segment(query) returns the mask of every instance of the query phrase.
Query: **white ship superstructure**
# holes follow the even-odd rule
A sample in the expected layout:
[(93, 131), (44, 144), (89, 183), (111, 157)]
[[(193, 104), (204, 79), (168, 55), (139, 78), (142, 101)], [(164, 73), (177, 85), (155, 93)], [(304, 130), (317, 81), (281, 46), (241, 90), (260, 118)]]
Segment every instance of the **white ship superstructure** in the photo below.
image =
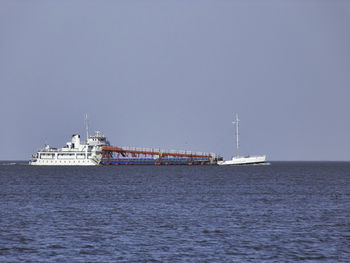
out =
[(82, 143), (80, 139), (80, 135), (76, 134), (73, 135), (71, 141), (66, 144), (63, 148), (54, 148), (47, 145), (42, 149), (38, 150), (37, 154), (32, 156), (32, 160), (28, 163), (31, 165), (64, 166), (88, 166), (99, 165), (102, 157), (102, 147), (110, 144), (106, 139), (107, 138), (97, 131), (94, 136), (87, 136), (87, 141)]

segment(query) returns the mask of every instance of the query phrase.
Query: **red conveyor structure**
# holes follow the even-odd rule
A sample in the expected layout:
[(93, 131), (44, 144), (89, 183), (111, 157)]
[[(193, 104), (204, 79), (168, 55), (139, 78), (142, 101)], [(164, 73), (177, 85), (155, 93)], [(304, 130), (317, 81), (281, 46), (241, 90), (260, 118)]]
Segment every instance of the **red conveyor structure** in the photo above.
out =
[(160, 165), (201, 165), (216, 164), (219, 157), (213, 153), (203, 153), (184, 151), (165, 150), (148, 148), (114, 147), (116, 146), (103, 146), (101, 164), (104, 165), (133, 165), (137, 164)]

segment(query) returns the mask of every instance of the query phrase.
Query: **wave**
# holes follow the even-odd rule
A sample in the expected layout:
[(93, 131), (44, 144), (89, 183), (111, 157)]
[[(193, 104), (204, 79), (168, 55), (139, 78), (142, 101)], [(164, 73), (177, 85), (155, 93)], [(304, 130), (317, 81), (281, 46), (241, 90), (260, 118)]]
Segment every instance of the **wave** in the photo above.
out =
[(15, 165), (27, 165), (28, 163), (29, 162), (23, 161), (17, 162), (13, 162), (9, 161), (11, 162), (6, 162), (2, 161), (1, 163), (0, 161), (0, 165), (6, 166)]

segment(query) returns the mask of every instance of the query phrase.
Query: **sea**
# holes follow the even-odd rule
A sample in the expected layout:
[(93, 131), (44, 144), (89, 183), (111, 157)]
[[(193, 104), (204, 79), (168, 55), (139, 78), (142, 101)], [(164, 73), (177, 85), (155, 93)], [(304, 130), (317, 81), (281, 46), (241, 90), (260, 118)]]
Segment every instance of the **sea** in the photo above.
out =
[(0, 262), (197, 262), (350, 262), (350, 162), (273, 162), (269, 165), (242, 166), (123, 166), (73, 167), (40, 167), (30, 166), (25, 162), (0, 162)]

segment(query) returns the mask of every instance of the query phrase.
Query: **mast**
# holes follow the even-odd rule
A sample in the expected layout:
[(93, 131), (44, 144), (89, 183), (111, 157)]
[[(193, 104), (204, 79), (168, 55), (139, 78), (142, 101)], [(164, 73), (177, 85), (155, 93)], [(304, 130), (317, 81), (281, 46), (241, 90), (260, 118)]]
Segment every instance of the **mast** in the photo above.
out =
[(238, 118), (238, 114), (236, 113), (234, 122), (231, 123), (235, 124), (236, 128), (236, 156), (239, 157), (239, 122), (240, 120)]
[(86, 143), (88, 140), (88, 116), (86, 112), (85, 121), (86, 135)]

